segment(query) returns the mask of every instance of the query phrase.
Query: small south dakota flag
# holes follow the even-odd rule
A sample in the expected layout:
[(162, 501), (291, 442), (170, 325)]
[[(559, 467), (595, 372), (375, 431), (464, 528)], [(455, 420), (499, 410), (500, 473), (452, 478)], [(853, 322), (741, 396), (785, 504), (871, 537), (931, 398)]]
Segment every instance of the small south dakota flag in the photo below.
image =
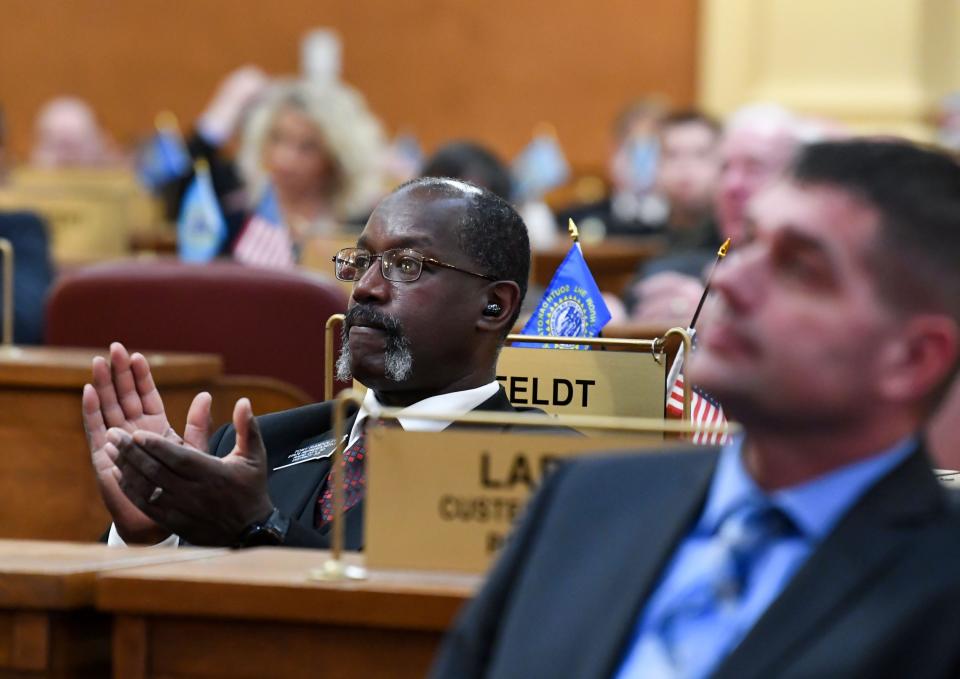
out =
[(226, 224), (218, 203), (207, 162), (202, 159), (195, 163), (195, 176), (184, 196), (178, 221), (178, 250), (181, 261), (196, 263), (203, 263), (212, 260), (220, 250), (227, 233)]
[(156, 191), (164, 185), (188, 174), (191, 163), (191, 158), (180, 133), (175, 117), (168, 112), (157, 115), (156, 132), (141, 149), (136, 162), (138, 176), (143, 184), (152, 191)]
[[(596, 337), (611, 317), (598, 287), (586, 263), (579, 243), (575, 242), (558, 268), (537, 308), (520, 334), (529, 335), (571, 337)], [(589, 349), (586, 345), (514, 343), (514, 347)]]

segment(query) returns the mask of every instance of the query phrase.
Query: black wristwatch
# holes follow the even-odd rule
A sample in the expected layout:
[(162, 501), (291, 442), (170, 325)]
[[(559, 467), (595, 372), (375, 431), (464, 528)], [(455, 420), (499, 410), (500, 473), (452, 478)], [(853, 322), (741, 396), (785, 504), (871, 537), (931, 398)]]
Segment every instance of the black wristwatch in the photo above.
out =
[(289, 526), (289, 519), (281, 515), (280, 511), (275, 507), (266, 520), (254, 522), (242, 532), (235, 547), (242, 548), (261, 546), (276, 546), (284, 544)]

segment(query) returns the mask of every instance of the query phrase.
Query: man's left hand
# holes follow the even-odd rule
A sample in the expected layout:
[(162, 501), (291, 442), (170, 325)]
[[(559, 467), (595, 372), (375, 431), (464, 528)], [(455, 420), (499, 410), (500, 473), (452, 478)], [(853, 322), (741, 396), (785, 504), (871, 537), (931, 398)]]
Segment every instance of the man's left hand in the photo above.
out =
[(137, 431), (130, 435), (115, 429), (119, 453), (116, 473), (121, 489), (139, 509), (155, 521), (192, 544), (210, 546), (232, 546), (250, 524), (267, 518), (274, 508), (267, 492), (267, 458), (262, 438), (248, 398), (238, 400), (233, 413), (233, 422), (236, 432), (236, 446), (226, 457), (218, 458), (145, 431)]

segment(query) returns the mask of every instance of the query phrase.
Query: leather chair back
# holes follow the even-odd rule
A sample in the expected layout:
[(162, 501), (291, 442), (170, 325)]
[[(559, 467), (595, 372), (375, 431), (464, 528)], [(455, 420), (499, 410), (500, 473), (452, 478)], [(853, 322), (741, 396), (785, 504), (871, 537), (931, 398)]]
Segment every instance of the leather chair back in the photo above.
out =
[(323, 393), (325, 324), (330, 315), (346, 311), (347, 295), (333, 278), (244, 266), (227, 261), (194, 266), (173, 260), (139, 261), (130, 260), (89, 266), (62, 277), (52, 292), (47, 311), (47, 345), (105, 348), (112, 341), (121, 341), (131, 350), (207, 352), (222, 355), (226, 375), (256, 375), (276, 378), (301, 388), (318, 401), (328, 396)]

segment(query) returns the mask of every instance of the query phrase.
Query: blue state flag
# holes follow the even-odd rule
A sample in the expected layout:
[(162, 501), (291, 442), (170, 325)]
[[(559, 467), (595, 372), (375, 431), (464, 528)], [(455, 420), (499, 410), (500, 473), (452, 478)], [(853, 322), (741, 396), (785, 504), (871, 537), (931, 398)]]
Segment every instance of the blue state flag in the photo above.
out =
[(218, 254), (227, 235), (226, 223), (219, 206), (211, 178), (208, 165), (203, 161), (197, 161), (194, 178), (187, 190), (182, 203), (178, 221), (178, 251), (181, 260), (186, 262), (201, 263), (210, 261)]
[(655, 138), (646, 138), (642, 139), (633, 139), (629, 141), (626, 151), (630, 190), (640, 194), (652, 191), (656, 181), (660, 154), (659, 144)]
[(177, 127), (172, 123), (158, 123), (157, 131), (144, 145), (138, 155), (136, 163), (137, 174), (141, 182), (151, 191), (155, 191), (165, 184), (188, 174), (191, 164), (191, 158)]
[[(595, 337), (610, 319), (611, 315), (583, 256), (579, 243), (575, 243), (556, 271), (537, 308), (523, 329), (521, 334), (528, 335), (574, 337)], [(589, 349), (584, 345), (515, 343), (519, 347)]]
[(570, 175), (569, 165), (555, 136), (551, 134), (541, 133), (533, 139), (514, 161), (512, 169), (515, 181), (515, 190), (516, 198), (521, 201), (538, 199), (547, 192), (563, 184)]

